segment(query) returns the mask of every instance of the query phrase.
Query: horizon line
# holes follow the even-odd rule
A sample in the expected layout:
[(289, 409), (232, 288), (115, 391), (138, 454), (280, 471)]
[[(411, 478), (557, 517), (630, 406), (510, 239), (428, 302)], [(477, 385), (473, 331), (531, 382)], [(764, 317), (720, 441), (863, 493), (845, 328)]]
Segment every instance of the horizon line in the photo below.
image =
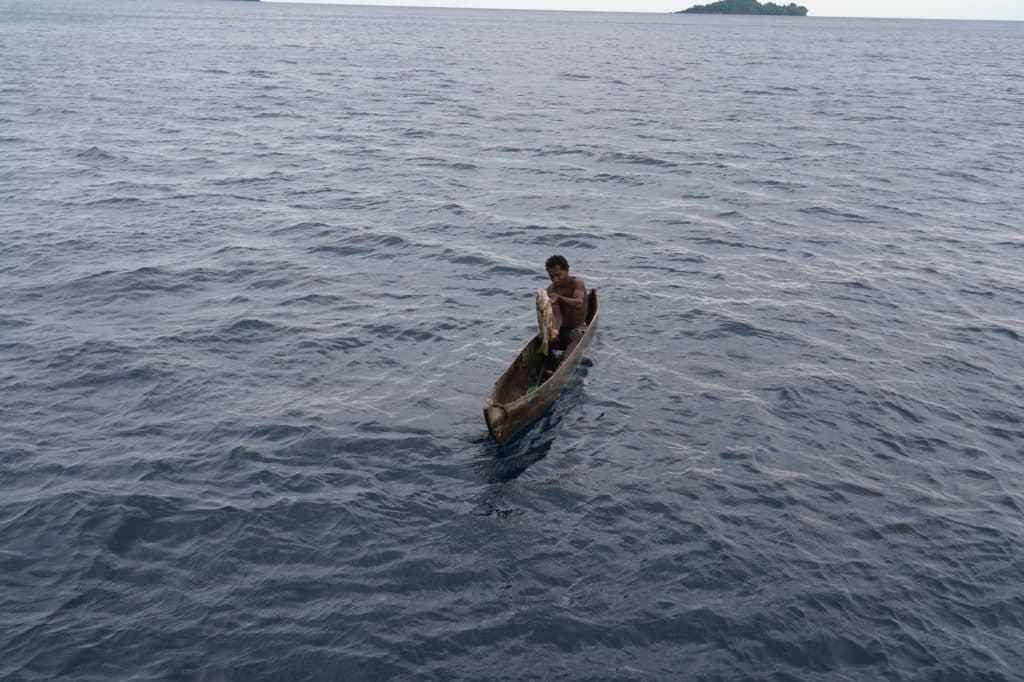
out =
[[(627, 14), (636, 14), (653, 15), (686, 14), (683, 10), (658, 11), (591, 9), (527, 8), (492, 7), (457, 7), (442, 5), (410, 5), (399, 2), (391, 3), (377, 3), (353, 2), (342, 0), (257, 0), (269, 4), (287, 4), (328, 5), (358, 7), (383, 7), (401, 9), (423, 9), (524, 12)], [(805, 17), (782, 17), (788, 19), (804, 19), (811, 18), (916, 21), (954, 21), (977, 22), (1023, 22), (1024, 18), (978, 18), (944, 17), (894, 16), (858, 16), (813, 14), (809, 12)], [(775, 15), (736, 14), (723, 13), (713, 14), (701, 14), (695, 13), (691, 16), (777, 16)]]

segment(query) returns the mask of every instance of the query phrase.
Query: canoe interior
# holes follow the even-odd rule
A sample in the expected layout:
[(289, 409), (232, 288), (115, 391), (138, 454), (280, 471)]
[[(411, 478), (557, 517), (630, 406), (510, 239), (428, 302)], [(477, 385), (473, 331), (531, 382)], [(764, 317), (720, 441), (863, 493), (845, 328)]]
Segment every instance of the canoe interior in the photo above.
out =
[[(540, 351), (540, 341), (539, 337), (534, 337), (520, 353), (496, 384), (491, 398), (499, 404), (506, 404), (511, 403), (523, 397), (531, 387), (535, 386), (545, 358)], [(590, 325), (597, 310), (596, 290), (591, 290), (588, 294), (588, 302), (585, 320)]]

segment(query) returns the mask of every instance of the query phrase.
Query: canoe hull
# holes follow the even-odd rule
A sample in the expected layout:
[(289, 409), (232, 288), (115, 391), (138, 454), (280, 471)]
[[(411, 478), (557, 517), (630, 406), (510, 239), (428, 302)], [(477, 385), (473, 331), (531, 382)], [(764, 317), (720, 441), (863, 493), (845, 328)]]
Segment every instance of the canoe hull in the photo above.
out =
[(546, 408), (554, 402), (571, 378), (583, 355), (595, 335), (600, 311), (596, 290), (591, 290), (588, 295), (587, 327), (584, 334), (570, 355), (564, 357), (553, 375), (529, 393), (525, 392), (534, 384), (540, 373), (544, 358), (540, 351), (540, 339), (535, 337), (527, 343), (516, 358), (497, 380), (484, 408), (484, 417), (491, 435), (498, 444), (503, 444), (542, 414)]

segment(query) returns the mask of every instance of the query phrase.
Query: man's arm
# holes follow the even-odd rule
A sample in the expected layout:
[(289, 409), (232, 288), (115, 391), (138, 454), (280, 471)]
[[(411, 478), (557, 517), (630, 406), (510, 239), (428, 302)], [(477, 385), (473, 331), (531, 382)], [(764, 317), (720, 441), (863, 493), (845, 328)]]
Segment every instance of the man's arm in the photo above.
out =
[(572, 298), (556, 295), (556, 300), (575, 311), (579, 311), (583, 309), (585, 305), (585, 286), (583, 280), (578, 277), (574, 279), (574, 284), (572, 292)]
[(572, 298), (563, 298), (562, 301), (571, 308), (578, 311), (583, 310), (585, 305), (587, 305), (587, 288), (585, 287), (581, 278), (576, 278), (573, 280), (572, 293)]

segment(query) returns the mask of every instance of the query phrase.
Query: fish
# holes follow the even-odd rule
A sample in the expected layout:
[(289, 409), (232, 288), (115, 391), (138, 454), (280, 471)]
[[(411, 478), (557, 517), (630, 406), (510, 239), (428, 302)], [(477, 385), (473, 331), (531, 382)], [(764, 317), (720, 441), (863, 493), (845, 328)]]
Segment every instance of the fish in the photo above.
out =
[(541, 341), (541, 351), (543, 355), (547, 356), (550, 350), (549, 346), (553, 331), (555, 327), (555, 319), (552, 305), (545, 289), (538, 288), (536, 298), (536, 310), (539, 334)]

